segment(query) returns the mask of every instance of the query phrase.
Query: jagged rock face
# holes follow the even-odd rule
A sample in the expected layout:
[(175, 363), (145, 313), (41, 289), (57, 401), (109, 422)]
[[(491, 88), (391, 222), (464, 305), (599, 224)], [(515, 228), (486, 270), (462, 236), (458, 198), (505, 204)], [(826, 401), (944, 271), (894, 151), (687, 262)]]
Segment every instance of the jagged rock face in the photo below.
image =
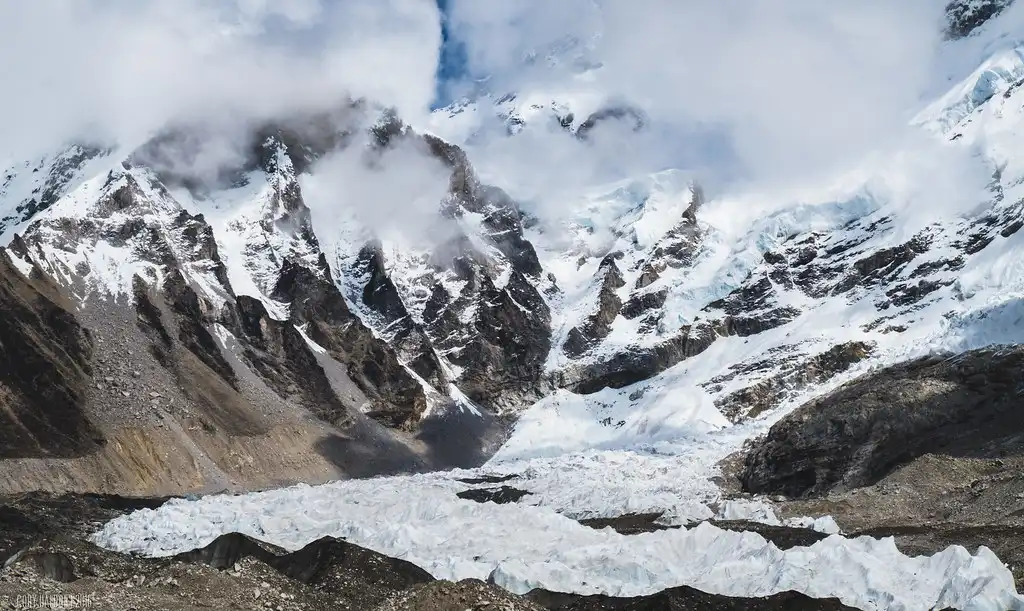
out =
[(377, 328), (397, 352), (401, 360), (423, 379), (436, 388), (446, 388), (449, 382), (426, 331), (411, 315), (399, 291), (386, 269), (386, 260), (380, 242), (367, 243), (360, 251), (352, 270), (364, 286), (361, 292), (361, 302), (380, 318)]
[(408, 427), (414, 424), (426, 408), (426, 399), (423, 389), (402, 365), (389, 345), (377, 338), (348, 308), (340, 291), (329, 279), (331, 274), (322, 258), (319, 273), (287, 260), (271, 297), (292, 304), (291, 317), (294, 322), (304, 325), (313, 341), (327, 349), (333, 358), (346, 366), (347, 373), (363, 392), (373, 398), (373, 406), (367, 415), (394, 427)]
[[(45, 430), (66, 428), (61, 448), (40, 449), (30, 437), (7, 445), (12, 457), (72, 455), (83, 460), (66, 467), (84, 482), (109, 467), (104, 490), (189, 492), (204, 489), (320, 480), (347, 474), (367, 475), (448, 465), (471, 466), (486, 458), (502, 424), (488, 416), (452, 409), (449, 364), (441, 362), (430, 336), (404, 304), (379, 251), (368, 248), (360, 262), (360, 304), (377, 315), (363, 319), (348, 303), (324, 254), (301, 186), (300, 171), (312, 169), (328, 147), (345, 145), (345, 134), (337, 131), (309, 138), (308, 130), (272, 126), (257, 131), (248, 155), (210, 181), (190, 182), (188, 172), (158, 155), (175, 155), (182, 143), (156, 142), (122, 159), (112, 153), (99, 170), (34, 218), (22, 238), (15, 238), (10, 265), (38, 278), (34, 291), (52, 279), (53, 300), (67, 299), (67, 321), (52, 307), (30, 337), (15, 336), (26, 345), (4, 353), (13, 358), (53, 337), (69, 342), (95, 329), (103, 344), (97, 373), (90, 369), (88, 351), (39, 345), (38, 351), (63, 370), (62, 383), (46, 384), (53, 408), (63, 414), (53, 422), (39, 420), (36, 433), (43, 446)], [(508, 332), (525, 325), (507, 318), (513, 304), (500, 302), (524, 279), (512, 277), (507, 288), (479, 287), (490, 304), (480, 319), (501, 318), (477, 346), (501, 346), (500, 352), (478, 356), (480, 396), (500, 393), (488, 375), (522, 375), (524, 387), (534, 381), (501, 353), (521, 338)], [(170, 455), (180, 455), (187, 467), (173, 483), (151, 479)], [(521, 261), (529, 260), (529, 245), (496, 233), (494, 239)], [(520, 221), (515, 209), (511, 217), (493, 214), (490, 225)], [(0, 486), (31, 479), (0, 472)], [(9, 319), (13, 334), (28, 323), (20, 315)], [(119, 441), (109, 452), (101, 444), (106, 436)], [(252, 479), (242, 471), (246, 462), (256, 465)], [(41, 364), (37, 375), (50, 375)], [(516, 295), (527, 304), (531, 295)]]
[(559, 380), (564, 387), (581, 394), (591, 394), (606, 388), (622, 388), (648, 379), (688, 358), (694, 357), (708, 349), (717, 337), (716, 331), (705, 325), (697, 327), (686, 327), (676, 335), (652, 346), (630, 348), (614, 354), (610, 357), (573, 367), (564, 372)]
[(785, 292), (793, 291), (817, 301), (842, 294), (850, 303), (869, 299), (880, 317), (863, 327), (865, 331), (899, 332), (906, 327), (894, 321), (905, 319), (927, 304), (948, 295), (956, 283), (956, 272), (962, 269), (968, 261), (998, 239), (1012, 237), (1021, 227), (1022, 203), (1002, 204), (997, 194), (991, 211), (956, 224), (927, 227), (908, 240), (894, 246), (876, 245), (893, 231), (892, 217), (873, 215), (853, 221), (836, 231), (811, 233), (790, 238), (779, 252), (765, 252), (763, 264), (755, 269), (741, 286), (724, 300), (710, 305), (729, 315), (723, 321), (738, 334), (757, 333), (783, 325), (800, 315), (800, 308), (781, 303)]
[(478, 335), (463, 351), (455, 362), (467, 368), (463, 378), (467, 388), (467, 395), (482, 403), (503, 407), (515, 407), (523, 403), (513, 395), (509, 400), (502, 396), (510, 389), (526, 393), (534, 392), (550, 346), (549, 317), (546, 304), (534, 287), (516, 270), (504, 288), (497, 288), (489, 278), (484, 278), (479, 296), (484, 307), (478, 311), (474, 327)]
[(721, 384), (731, 381), (738, 375), (772, 370), (778, 367), (778, 372), (762, 379), (754, 384), (716, 399), (716, 405), (726, 417), (735, 422), (756, 417), (780, 405), (783, 401), (810, 386), (828, 381), (840, 373), (847, 371), (851, 366), (869, 357), (874, 350), (874, 345), (862, 342), (847, 342), (812, 357), (802, 358), (796, 355), (782, 353), (765, 360), (753, 363), (739, 363), (730, 367), (730, 373), (714, 378), (704, 385), (711, 393), (721, 388)]
[(490, 409), (521, 409), (539, 396), (538, 386), (550, 347), (550, 310), (537, 288), (542, 269), (534, 247), (524, 236), (524, 218), (515, 201), (499, 189), (481, 184), (463, 150), (432, 136), (417, 137), (393, 121), (382, 128), (378, 143), (385, 147), (398, 139), (412, 140), (428, 154), (440, 160), (451, 171), (447, 198), (440, 205), (440, 216), (447, 220), (451, 235), (422, 256), (422, 273), (395, 283), (385, 268), (389, 263), (376, 243), (365, 244), (349, 271), (364, 282), (359, 299), (380, 321), (378, 328), (418, 376), (445, 392), (451, 382), (470, 400)]
[(723, 335), (734, 335), (746, 337), (779, 327), (791, 321), (799, 315), (799, 310), (791, 307), (775, 307), (777, 295), (770, 279), (765, 276), (755, 282), (751, 277), (744, 286), (731, 293), (726, 298), (713, 302), (706, 307), (705, 311), (722, 310), (726, 315), (720, 322), (719, 329)]
[[(643, 249), (634, 222), (626, 223), (619, 232), (615, 248), (601, 258), (586, 302), (575, 307), (587, 312), (580, 322), (567, 331), (560, 349), (568, 361), (553, 377), (554, 384), (579, 393), (590, 394), (606, 388), (621, 388), (647, 379), (707, 349), (718, 335), (733, 333), (732, 328), (708, 316), (708, 320), (694, 320), (692, 324), (664, 329), (664, 319), (672, 287), (662, 275), (668, 273), (686, 274), (695, 263), (704, 246), (706, 228), (698, 222), (697, 213), (704, 202), (703, 192), (698, 185), (690, 184), (688, 191), (689, 198), (670, 225), (649, 247)], [(634, 341), (624, 345), (611, 344), (608, 339), (616, 325), (635, 328)], [(580, 269), (587, 264), (588, 256), (584, 254), (576, 264)], [(631, 209), (626, 216), (636, 213)]]
[(70, 457), (89, 452), (105, 441), (103, 436), (86, 417), (83, 409), (91, 373), (90, 361), (93, 348), (93, 340), (88, 330), (81, 326), (70, 311), (70, 304), (60, 297), (56, 287), (39, 275), (26, 277), (13, 263), (7, 251), (0, 248), (0, 301), (4, 314), (0, 319), (0, 390), (5, 408), (0, 416), (0, 457)]
[(808, 403), (772, 427), (766, 439), (758, 443), (748, 457), (742, 478), (745, 488), (754, 493), (781, 494), (794, 497), (823, 495), (832, 490), (844, 490), (873, 484), (901, 466), (925, 454), (978, 458), (997, 458), (1020, 453), (1023, 441), (1024, 418), (1016, 398), (1021, 391), (1018, 372), (1024, 361), (1024, 351), (1014, 348), (1002, 350), (982, 350), (951, 357), (929, 357), (874, 372), (846, 385), (832, 393)]
[(957, 39), (966, 37), (1011, 5), (1014, 0), (954, 0), (945, 6), (948, 22), (946, 36), (951, 39)]
[(89, 161), (109, 155), (111, 151), (98, 146), (85, 144), (73, 144), (59, 154), (25, 163), (22, 167), (12, 167), (0, 176), (0, 199), (11, 198), (15, 200), (13, 209), (8, 211), (0, 221), (0, 233), (4, 233), (31, 219), (34, 215), (47, 209), (81, 181)]
[(584, 325), (571, 329), (563, 348), (567, 355), (571, 357), (577, 357), (581, 355), (597, 342), (607, 337), (611, 330), (611, 326), (623, 307), (622, 302), (616, 291), (626, 285), (625, 281), (612, 256), (607, 256), (599, 268), (599, 273), (603, 275), (598, 296), (597, 311), (590, 316)]

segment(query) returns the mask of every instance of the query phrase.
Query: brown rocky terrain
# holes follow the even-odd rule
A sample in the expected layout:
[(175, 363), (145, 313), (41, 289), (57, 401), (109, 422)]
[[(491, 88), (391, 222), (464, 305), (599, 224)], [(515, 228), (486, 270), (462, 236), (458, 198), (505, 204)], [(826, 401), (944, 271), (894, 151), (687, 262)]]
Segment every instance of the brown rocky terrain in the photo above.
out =
[(1024, 414), (1020, 401), (1020, 376), (1024, 350), (1018, 347), (974, 351), (955, 356), (932, 356), (872, 372), (802, 406), (774, 426), (765, 437), (754, 444), (737, 474), (744, 491), (774, 496), (782, 516), (832, 515), (848, 535), (894, 536), (905, 553), (932, 553), (955, 543), (970, 548), (985, 544), (1010, 565), (1020, 583), (1024, 575), (1024, 444)]

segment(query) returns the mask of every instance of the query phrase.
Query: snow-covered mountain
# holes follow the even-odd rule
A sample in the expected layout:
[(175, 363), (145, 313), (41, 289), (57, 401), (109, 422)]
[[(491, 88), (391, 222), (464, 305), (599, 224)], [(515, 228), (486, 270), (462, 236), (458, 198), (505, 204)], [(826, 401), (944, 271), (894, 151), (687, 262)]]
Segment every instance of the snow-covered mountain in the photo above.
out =
[[(423, 133), (364, 103), (267, 121), (226, 137), (203, 125), (175, 126), (138, 147), (79, 145), (5, 171), (1, 203), (7, 255), (20, 271), (48, 276), (73, 298), (83, 317), (103, 321), (113, 305), (136, 318), (148, 350), (186, 405), (210, 409), (223, 385), (247, 405), (282, 401), (334, 428), (360, 422), (405, 446), (449, 436), (437, 422), (453, 419), (471, 447), (499, 434), (495, 416), (519, 421), (505, 457), (523, 442), (528, 454), (587, 447), (604, 438), (633, 443), (677, 431), (695, 417), (701, 429), (723, 427), (768, 413), (807, 389), (821, 389), (836, 376), (941, 347), (967, 348), (984, 344), (982, 313), (1012, 308), (1017, 290), (1011, 271), (1021, 213), (1013, 150), (1020, 62), (1016, 45), (997, 33), (1002, 6), (950, 6), (950, 16), (965, 48), (978, 49), (979, 27), (993, 50), (980, 67), (923, 109), (913, 122), (924, 131), (976, 152), (994, 175), (989, 191), (924, 224), (891, 184), (901, 179), (898, 159), (855, 171), (844, 185), (794, 194), (712, 199), (682, 170), (668, 170), (589, 187), (570, 197), (556, 218), (545, 217), (480, 179), (468, 152), (482, 132), (501, 124), (500, 137), (515, 138), (525, 124), (562, 132), (581, 146), (606, 121), (647, 130), (643, 110), (602, 99), (584, 87), (589, 65), (562, 98), (530, 94), (478, 98), (437, 111)], [(356, 165), (371, 173), (401, 160), (399, 149), (447, 183), (415, 230), (383, 231), (362, 211), (374, 201), (352, 202), (335, 173)], [(579, 440), (558, 432), (552, 446), (515, 440), (531, 428), (559, 431), (547, 418), (568, 407), (587, 432)], [(693, 410), (658, 407), (672, 388), (682, 387)], [(103, 399), (83, 399), (101, 414), (124, 393), (97, 388)], [(200, 168), (225, 137), (233, 154)], [(216, 387), (192, 394), (196, 374)]]
[[(883, 151), (827, 184), (761, 192), (709, 192), (683, 167), (589, 183), (561, 194), (557, 211), (517, 197), (490, 159), (482, 171), (473, 155), (485, 140), (527, 138), (537, 129), (584, 148), (609, 125), (635, 134), (656, 128), (641, 108), (587, 89), (588, 63), (563, 90), (476, 97), (439, 110), (420, 126), (363, 102), (259, 122), (227, 135), (208, 125), (175, 125), (138, 146), (81, 143), (4, 171), (0, 193), (1, 299), (16, 315), (0, 326), (0, 342), (27, 346), (18, 353), (47, 373), (12, 367), (2, 384), (18, 405), (0, 424), (24, 432), (34, 443), (11, 443), (0, 481), (17, 490), (66, 486), (143, 494), (262, 488), (287, 483), (460, 467), (485, 469), (359, 481), (169, 506), (107, 526), (96, 541), (123, 550), (169, 555), (204, 545), (217, 531), (240, 530), (290, 548), (302, 547), (313, 534), (329, 534), (414, 560), (437, 576), (486, 578), (522, 594), (535, 587), (633, 596), (687, 582), (731, 596), (761, 596), (790, 588), (865, 608), (1020, 605), (1010, 573), (987, 548), (975, 555), (953, 548), (926, 559), (907, 558), (883, 541), (837, 538), (795, 553), (709, 525), (627, 540), (564, 521), (654, 513), (666, 528), (717, 518), (780, 522), (764, 498), (738, 501), (722, 489), (723, 462), (804, 403), (858, 377), (921, 357), (1023, 342), (1024, 166), (1016, 155), (1024, 132), (1024, 41), (1014, 29), (1024, 8), (1005, 0), (951, 2), (944, 50), (951, 76), (913, 114), (914, 140), (904, 148)], [(456, 501), (457, 488), (506, 481), (513, 479), (527, 498), (508, 509)], [(30, 394), (33, 383), (70, 379), (50, 404)], [(832, 530), (835, 523), (813, 514), (786, 522)], [(721, 565), (773, 579), (735, 581)], [(468, 542), (509, 540), (524, 533), (514, 548)], [(254, 518), (237, 506), (270, 507)], [(283, 518), (308, 503), (302, 521)], [(565, 550), (576, 545), (592, 550), (585, 558)], [(397, 191), (409, 206), (390, 207)], [(988, 186), (970, 188), (980, 174)]]

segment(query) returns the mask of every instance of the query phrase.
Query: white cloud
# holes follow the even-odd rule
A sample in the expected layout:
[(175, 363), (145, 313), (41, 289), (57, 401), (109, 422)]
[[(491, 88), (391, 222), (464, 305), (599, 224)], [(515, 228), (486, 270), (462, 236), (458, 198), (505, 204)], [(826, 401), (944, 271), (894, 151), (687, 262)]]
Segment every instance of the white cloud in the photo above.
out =
[(397, 138), (384, 152), (374, 153), (367, 147), (368, 139), (365, 133), (346, 148), (332, 153), (320, 160), (316, 170), (303, 181), (304, 199), (322, 229), (319, 238), (329, 246), (334, 245), (335, 233), (356, 232), (359, 227), (367, 229), (380, 238), (395, 240), (403, 244), (426, 247), (435, 245), (450, 237), (453, 227), (438, 215), (439, 204), (447, 194), (450, 171), (438, 158), (427, 151), (424, 143), (417, 138)]
[[(489, 143), (475, 151), (484, 163), (505, 171), (510, 182), (529, 185), (524, 193), (549, 191), (581, 173), (628, 174), (640, 168), (686, 167), (715, 187), (765, 188), (823, 180), (882, 152), (902, 149), (913, 136), (907, 122), (940, 71), (936, 64), (943, 28), (944, 0), (783, 0), (581, 0), (547, 1), (452, 0), (452, 28), (465, 41), (470, 68), (475, 74), (489, 74), (494, 87), (502, 91), (554, 91), (550, 83), (571, 80), (610, 99), (627, 100), (642, 107), (653, 121), (650, 132), (609, 134), (586, 146), (565, 140), (556, 130), (533, 134), (548, 144)], [(522, 57), (531, 50), (545, 51), (561, 47), (562, 61), (524, 68)], [(571, 60), (578, 55), (602, 67), (579, 79)], [(566, 34), (578, 43), (566, 54)], [(512, 150), (522, 145), (532, 152)]]
[(5, 93), (0, 103), (0, 141), (6, 149), (16, 151), (45, 147), (88, 129), (121, 140), (141, 137), (168, 121), (219, 113), (240, 117), (270, 114), (301, 107), (337, 104), (346, 94), (371, 97), (412, 117), (427, 110), (434, 94), (434, 77), (440, 37), (437, 9), (432, 0), (291, 0), (283, 2), (264, 0), (38, 0), (0, 3), (0, 79)]

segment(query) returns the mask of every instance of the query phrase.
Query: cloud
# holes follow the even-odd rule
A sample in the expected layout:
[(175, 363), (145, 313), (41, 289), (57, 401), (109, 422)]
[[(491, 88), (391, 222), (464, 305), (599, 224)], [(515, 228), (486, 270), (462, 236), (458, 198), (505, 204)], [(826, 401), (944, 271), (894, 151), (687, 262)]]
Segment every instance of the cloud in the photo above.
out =
[[(387, 148), (372, 153), (366, 131), (359, 136), (344, 149), (330, 153), (318, 162), (314, 173), (303, 178), (304, 200), (311, 210), (319, 227), (327, 229), (318, 235), (327, 248), (338, 246), (337, 234), (367, 230), (374, 236), (410, 245), (428, 247), (441, 243), (452, 236), (453, 226), (438, 215), (439, 205), (448, 193), (450, 169), (426, 150), (424, 143), (417, 138), (395, 138)], [(360, 235), (347, 244), (359, 244), (368, 236)]]
[(371, 98), (413, 117), (427, 111), (435, 90), (434, 76), (440, 42), (440, 28), (436, 6), (432, 0), (175, 0), (39, 0), (0, 3), (0, 52), (8, 60), (0, 64), (0, 78), (5, 94), (0, 102), (0, 140), (8, 153), (44, 148), (85, 131), (120, 141), (143, 137), (167, 122), (221, 114), (237, 118), (336, 104), (348, 95)]
[[(943, 27), (943, 0), (786, 0), (585, 0), (500, 2), (496, 0), (452, 0), (449, 6), (451, 29), (465, 45), (469, 70), (477, 76), (487, 75), (496, 90), (575, 96), (574, 88), (597, 92), (607, 100), (625, 100), (645, 109), (652, 129), (637, 134), (621, 133), (585, 145), (560, 139), (559, 130), (546, 130), (549, 145), (530, 144), (531, 156), (513, 155), (513, 145), (491, 141), (476, 145), (478, 155), (494, 168), (523, 166), (509, 181), (530, 184), (529, 193), (550, 190), (556, 183), (542, 184), (554, 164), (568, 175), (584, 172), (628, 175), (640, 168), (685, 167), (720, 189), (761, 188), (822, 180), (884, 150), (898, 150), (914, 137), (907, 121), (921, 103), (921, 94), (933, 87)], [(579, 76), (579, 64), (601, 67)], [(524, 61), (534, 51), (540, 61)]]

